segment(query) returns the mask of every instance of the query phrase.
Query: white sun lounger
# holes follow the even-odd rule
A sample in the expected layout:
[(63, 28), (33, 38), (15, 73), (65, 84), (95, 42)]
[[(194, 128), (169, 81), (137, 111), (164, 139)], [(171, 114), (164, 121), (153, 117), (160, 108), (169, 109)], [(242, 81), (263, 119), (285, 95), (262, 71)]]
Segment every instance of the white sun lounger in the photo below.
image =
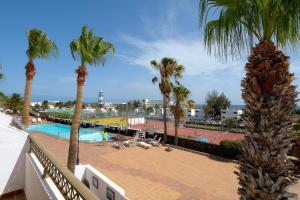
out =
[(153, 141), (157, 141), (156, 140), (158, 136), (159, 135), (155, 135), (153, 138), (149, 138), (145, 139), (145, 142), (149, 144)]
[(41, 118), (37, 118), (38, 123), (39, 122), (42, 122)]
[(138, 145), (137, 144), (137, 140), (133, 139), (129, 140), (123, 142), (124, 145), (130, 147)]
[(149, 149), (152, 145), (148, 144), (145, 142), (139, 142), (138, 141), (137, 146), (141, 147), (145, 149)]
[(34, 117), (32, 120), (33, 123), (36, 123), (37, 121)]
[(153, 146), (159, 146), (160, 145), (161, 137), (157, 140), (152, 141), (149, 143)]
[(122, 143), (124, 142), (114, 142), (112, 145), (112, 147), (119, 149), (121, 149), (125, 148), (124, 144)]

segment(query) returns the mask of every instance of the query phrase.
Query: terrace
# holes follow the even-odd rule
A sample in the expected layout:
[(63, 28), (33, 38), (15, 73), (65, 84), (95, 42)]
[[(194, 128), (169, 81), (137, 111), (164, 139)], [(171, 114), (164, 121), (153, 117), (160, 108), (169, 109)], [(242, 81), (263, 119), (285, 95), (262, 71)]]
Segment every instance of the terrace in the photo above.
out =
[[(127, 197), (132, 200), (139, 199), (166, 199), (170, 200), (174, 199), (199, 199), (212, 200), (219, 199), (230, 200), (238, 198), (236, 190), (238, 186), (237, 178), (233, 172), (236, 170), (237, 164), (230, 162), (222, 162), (214, 160), (206, 156), (175, 149), (171, 152), (167, 152), (161, 147), (156, 148), (154, 147), (147, 150), (137, 147), (126, 148), (125, 150), (117, 150), (112, 148), (110, 144), (103, 146), (99, 144), (95, 144), (80, 142), (80, 164), (90, 164), (120, 186), (125, 189)], [(68, 141), (37, 133), (33, 133), (33, 136), (37, 138), (47, 149), (55, 155), (58, 160), (65, 164), (67, 160)]]

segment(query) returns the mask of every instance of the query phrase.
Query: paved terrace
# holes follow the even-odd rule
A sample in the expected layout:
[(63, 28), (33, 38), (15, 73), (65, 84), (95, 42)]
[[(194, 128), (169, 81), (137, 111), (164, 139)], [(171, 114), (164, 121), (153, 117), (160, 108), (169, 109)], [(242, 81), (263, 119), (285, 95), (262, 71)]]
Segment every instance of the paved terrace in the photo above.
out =
[[(163, 147), (154, 147), (148, 150), (143, 149), (139, 147), (133, 147), (122, 150), (117, 150), (111, 147), (109, 143), (103, 146), (99, 144), (95, 144), (80, 142), (80, 162), (83, 164), (90, 164), (108, 177), (124, 189), (128, 198), (132, 200), (201, 200), (229, 200), (238, 199), (237, 192), (238, 183), (237, 178), (233, 173), (238, 165), (230, 162), (223, 162), (214, 160), (206, 156), (175, 149), (171, 152), (165, 152)], [(66, 164), (67, 158), (68, 140), (58, 139), (54, 137), (37, 133), (33, 133), (59, 160)], [(295, 191), (300, 191), (300, 185), (292, 189)]]
[[(179, 136), (184, 137), (189, 137), (195, 139), (199, 138), (200, 137), (204, 137), (208, 139), (210, 143), (218, 144), (223, 140), (233, 140), (231, 141), (237, 140), (241, 140), (244, 138), (242, 134), (235, 133), (225, 132), (210, 130), (198, 129), (192, 128), (180, 127), (179, 130)], [(150, 121), (145, 124), (136, 125), (132, 125), (131, 128), (140, 129), (144, 130), (147, 129), (153, 129), (158, 132), (163, 132), (163, 122), (161, 121)], [(167, 124), (168, 130), (168, 134), (171, 135), (175, 135), (174, 124), (169, 122)]]

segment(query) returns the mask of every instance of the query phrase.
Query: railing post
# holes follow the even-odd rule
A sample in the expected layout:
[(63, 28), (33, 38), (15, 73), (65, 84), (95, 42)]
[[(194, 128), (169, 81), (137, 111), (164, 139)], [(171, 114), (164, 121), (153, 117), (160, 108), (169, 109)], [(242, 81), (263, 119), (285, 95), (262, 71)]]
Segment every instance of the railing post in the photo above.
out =
[(42, 176), (43, 180), (44, 179), (48, 177), (47, 173), (48, 174), (46, 169), (44, 169)]

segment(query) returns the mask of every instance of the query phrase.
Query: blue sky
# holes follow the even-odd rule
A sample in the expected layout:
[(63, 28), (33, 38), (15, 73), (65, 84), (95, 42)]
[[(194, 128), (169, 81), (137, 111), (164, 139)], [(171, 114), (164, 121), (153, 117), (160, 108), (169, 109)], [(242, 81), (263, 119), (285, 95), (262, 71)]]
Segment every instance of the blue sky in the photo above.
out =
[[(27, 61), (26, 53), (27, 43), (25, 31), (33, 27), (42, 29), (48, 33), (49, 37), (55, 41), (59, 49), (59, 57), (46, 60), (36, 60), (37, 73), (33, 83), (32, 94), (32, 100), (39, 100), (47, 99), (56, 100), (73, 100), (76, 96), (76, 78), (75, 69), (80, 63), (72, 59), (69, 48), (69, 44), (72, 39), (79, 37), (81, 28), (84, 24), (93, 29), (96, 34), (101, 36), (115, 45), (116, 51), (114, 58), (108, 61), (104, 67), (88, 66), (89, 74), (86, 80), (84, 95), (86, 101), (96, 101), (98, 90), (103, 89), (106, 100), (118, 101), (141, 98), (160, 99), (161, 97), (157, 86), (152, 85), (151, 80), (155, 73), (151, 68), (149, 62), (153, 59), (159, 60), (165, 56), (176, 58), (178, 62), (186, 67), (183, 83), (191, 90), (193, 99), (199, 103), (203, 103), (207, 92), (216, 89), (225, 93), (231, 100), (233, 104), (242, 104), (240, 82), (244, 74), (244, 64), (246, 60), (246, 55), (235, 61), (220, 62), (212, 56), (208, 55), (204, 48), (202, 35), (198, 25), (198, 0), (153, 0), (149, 1), (133, 0), (118, 0), (104, 1), (96, 0), (74, 1), (59, 0), (43, 1), (36, 0), (18, 1), (1, 1), (0, 12), (1, 35), (0, 40), (0, 62), (3, 66), (5, 80), (0, 82), (0, 90), (8, 94), (15, 92), (23, 94), (25, 81), (25, 71), (24, 67)], [(300, 62), (300, 54), (288, 52), (291, 57), (291, 69), (299, 78), (300, 70), (296, 67)], [(299, 85), (300, 81), (296, 79), (295, 84)]]

